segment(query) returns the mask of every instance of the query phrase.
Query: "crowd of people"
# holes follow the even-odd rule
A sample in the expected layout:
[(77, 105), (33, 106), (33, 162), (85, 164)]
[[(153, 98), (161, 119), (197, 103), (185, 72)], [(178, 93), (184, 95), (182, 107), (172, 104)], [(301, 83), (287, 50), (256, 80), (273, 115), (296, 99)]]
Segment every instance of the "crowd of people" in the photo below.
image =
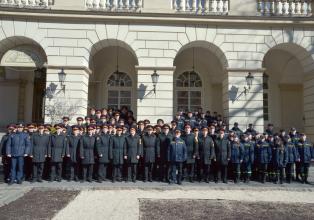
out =
[(255, 131), (251, 123), (245, 131), (240, 130), (238, 123), (234, 123), (234, 128), (228, 129), (221, 116), (217, 113), (203, 112), (201, 108), (195, 112), (178, 112), (170, 124), (164, 123), (163, 119), (158, 119), (154, 127), (149, 120), (136, 121), (131, 111), (125, 107), (117, 111), (110, 109), (97, 110), (92, 107), (87, 117), (76, 117), (77, 123), (73, 125), (69, 124), (69, 117), (62, 117), (62, 123), (53, 125), (47, 124), (12, 124), (7, 126), (7, 132), (2, 138), (0, 146), (4, 171), (4, 179), (10, 185), (16, 183), (20, 184), (25, 180), (42, 182), (44, 178), (50, 182), (62, 180), (88, 182), (96, 181), (100, 183), (107, 180), (116, 181), (134, 181), (141, 180), (145, 182), (159, 181), (180, 184), (184, 181), (203, 181), (207, 183), (211, 181), (227, 183), (230, 179), (236, 183), (242, 181), (247, 183), (251, 180), (259, 181), (263, 183), (267, 181), (280, 184), (296, 181), (308, 184), (309, 166), (314, 157), (314, 149), (304, 133), (300, 133), (293, 127), (289, 131), (281, 130), (275, 133), (273, 124), (268, 124), (267, 128), (263, 134)]

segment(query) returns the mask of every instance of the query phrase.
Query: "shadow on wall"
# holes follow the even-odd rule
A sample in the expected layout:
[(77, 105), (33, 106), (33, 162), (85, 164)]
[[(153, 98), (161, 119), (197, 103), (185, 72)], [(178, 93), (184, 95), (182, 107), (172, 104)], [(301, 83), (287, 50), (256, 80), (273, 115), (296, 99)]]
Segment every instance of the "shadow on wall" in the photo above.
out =
[(138, 97), (140, 100), (141, 102), (143, 100), (146, 95), (145, 94), (147, 89), (147, 85), (146, 87), (143, 83), (141, 83), (138, 89)]

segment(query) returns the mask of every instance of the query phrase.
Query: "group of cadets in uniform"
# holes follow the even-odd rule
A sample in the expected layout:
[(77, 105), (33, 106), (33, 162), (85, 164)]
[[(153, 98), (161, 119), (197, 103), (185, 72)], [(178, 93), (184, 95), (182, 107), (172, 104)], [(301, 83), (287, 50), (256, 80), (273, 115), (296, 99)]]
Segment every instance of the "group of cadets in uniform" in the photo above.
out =
[(132, 113), (125, 108), (115, 112), (111, 110), (97, 110), (92, 108), (89, 115), (84, 118), (78, 116), (76, 125), (70, 126), (68, 117), (63, 117), (63, 122), (55, 125), (31, 124), (25, 127), (21, 124), (8, 126), (7, 133), (1, 140), (1, 150), (4, 169), (5, 179), (9, 184), (17, 183), (21, 184), (24, 179), (41, 182), (44, 176), (50, 181), (61, 181), (63, 177), (70, 181), (96, 181), (101, 182), (110, 179), (114, 182), (123, 180), (136, 182), (139, 178), (145, 182), (156, 180), (164, 182), (182, 184), (183, 180), (192, 182), (196, 180), (208, 183), (212, 178), (214, 182), (228, 183), (228, 179), (232, 179), (236, 184), (242, 179), (246, 184), (253, 178), (264, 183), (268, 181), (281, 184), (285, 181), (289, 183), (294, 180), (307, 184), (310, 164), (314, 157), (313, 145), (308, 141), (304, 133), (298, 133), (293, 127), (288, 135), (283, 129), (278, 133), (274, 133), (273, 125), (269, 124), (265, 132), (261, 134), (255, 131), (251, 123), (244, 133), (235, 122), (233, 128), (228, 131), (220, 115), (198, 112), (178, 113), (170, 125), (164, 123), (162, 119), (157, 120), (157, 125), (151, 126), (149, 120), (140, 121), (136, 123)]

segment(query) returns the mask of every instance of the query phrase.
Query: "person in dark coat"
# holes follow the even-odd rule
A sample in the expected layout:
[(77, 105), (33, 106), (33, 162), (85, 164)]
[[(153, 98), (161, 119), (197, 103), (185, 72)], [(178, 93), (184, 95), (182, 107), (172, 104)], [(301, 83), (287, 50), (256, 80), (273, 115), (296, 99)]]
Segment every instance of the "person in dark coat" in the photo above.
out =
[(293, 166), (295, 163), (300, 161), (299, 155), (294, 143), (291, 138), (292, 137), (288, 137), (287, 143), (284, 146), (286, 156), (285, 161), (285, 165), (284, 163), (286, 170), (286, 177), (287, 183), (291, 183), (292, 179), (293, 170)]
[(48, 155), (48, 150), (50, 142), (50, 135), (45, 134), (44, 131), (44, 125), (39, 125), (38, 128), (38, 133), (34, 134), (31, 140), (31, 145), (30, 156), (32, 159), (33, 165), (33, 169), (32, 182), (39, 181), (37, 182), (42, 182), (42, 178), (44, 166), (45, 161)]
[(287, 164), (288, 158), (288, 151), (293, 150), (292, 148), (295, 148), (294, 145), (285, 146), (283, 142), (280, 137), (275, 135), (274, 140), (274, 145), (272, 157), (273, 168), (274, 168), (276, 176), (275, 177), (274, 182), (276, 185), (279, 181), (281, 185), (282, 183), (283, 185), (284, 171), (284, 170)]
[[(184, 160), (185, 162), (187, 158), (187, 148), (185, 143), (183, 139), (180, 138), (181, 134), (181, 130), (178, 128), (175, 132), (175, 136), (171, 142), (167, 150), (168, 154), (168, 160), (170, 164), (171, 174), (170, 182), (168, 183), (172, 184), (176, 182), (180, 185), (182, 184), (182, 173)], [(175, 174), (178, 173), (178, 175)]]
[[(26, 156), (25, 158), (24, 156), (24, 179), (32, 181), (33, 166), (32, 159), (30, 156)], [(28, 124), (25, 130), (26, 133), (26, 129), (30, 139), (31, 144), (32, 143), (32, 139), (34, 134), (36, 134), (36, 124), (32, 123), (30, 123), (31, 124)]]
[(14, 183), (15, 181), (19, 184), (23, 183), (22, 182), (24, 166), (24, 157), (28, 156), (30, 152), (31, 143), (30, 142), (30, 138), (28, 134), (24, 132), (23, 131), (24, 127), (21, 123), (17, 126), (17, 130), (16, 133), (12, 133), (9, 137), (6, 144), (6, 151), (7, 157), (11, 158), (11, 179), (9, 183), (10, 185)]
[(257, 162), (259, 167), (260, 179), (261, 182), (265, 184), (267, 172), (268, 168), (268, 164), (271, 162), (272, 154), (272, 149), (269, 144), (266, 140), (264, 135), (262, 135), (261, 134), (260, 139), (256, 145), (256, 150), (255, 148)]
[(77, 125), (73, 125), (71, 131), (72, 129), (72, 134), (68, 136), (67, 146), (66, 150), (67, 160), (67, 169), (69, 172), (67, 175), (69, 181), (73, 181), (71, 180), (77, 181), (79, 180), (78, 175), (79, 177), (78, 166), (78, 153), (80, 145), (80, 139), (81, 139), (79, 127)]
[(98, 137), (97, 135), (96, 147), (96, 151), (98, 159), (98, 182), (106, 181), (107, 176), (107, 172), (108, 166), (110, 162), (109, 154), (110, 142), (111, 137), (109, 133), (108, 132), (108, 127), (107, 125), (103, 125), (102, 128), (102, 132)]
[(6, 150), (6, 145), (9, 138), (11, 134), (15, 132), (16, 126), (13, 124), (7, 126), (7, 133), (4, 135), (3, 136), (0, 143), (0, 150), (2, 158), (3, 169), (4, 175), (4, 182), (7, 183), (9, 182), (10, 174), (10, 167), (11, 161), (9, 157), (7, 157)]
[(248, 136), (247, 134), (243, 134), (241, 142), (243, 150), (243, 162), (242, 164), (244, 176), (244, 181), (245, 183), (249, 183), (252, 175), (252, 167), (254, 163), (254, 142), (250, 141)]
[(195, 164), (195, 159), (198, 155), (198, 138), (196, 138), (194, 134), (191, 131), (191, 127), (188, 123), (186, 126), (185, 124), (185, 131), (183, 135), (181, 137), (184, 141), (186, 145), (187, 151), (187, 159), (184, 165), (184, 173), (185, 177), (189, 179), (190, 182), (194, 182)]
[(71, 135), (72, 133), (72, 128), (69, 123), (70, 118), (66, 116), (65, 115), (62, 119), (63, 123), (63, 128), (67, 129), (66, 130), (66, 135)]
[(126, 138), (126, 143), (127, 155), (126, 160), (127, 158), (128, 172), (128, 176), (127, 181), (131, 181), (136, 182), (137, 172), (137, 165), (141, 155), (142, 155), (142, 141), (139, 135), (136, 134), (137, 127), (131, 127), (130, 130), (130, 136), (129, 134)]
[(156, 161), (156, 155), (158, 159), (160, 157), (159, 142), (159, 141), (156, 135), (154, 134), (153, 133), (153, 127), (150, 125), (149, 124), (146, 128), (147, 132), (142, 138), (143, 142), (143, 154), (145, 165), (145, 171), (144, 182), (148, 181), (152, 182), (152, 175), (154, 164)]
[(199, 156), (202, 162), (203, 167), (203, 171), (205, 182), (209, 182), (210, 169), (211, 165), (211, 161), (214, 159), (216, 159), (215, 152), (214, 144), (213, 140), (208, 134), (208, 128), (206, 127), (205, 126), (202, 130), (202, 136), (199, 140)]
[(87, 134), (82, 136), (80, 140), (80, 145), (79, 152), (83, 169), (83, 177), (82, 181), (83, 183), (86, 179), (88, 182), (92, 182), (93, 166), (95, 162), (94, 153), (96, 146), (96, 138), (93, 134), (95, 131), (95, 127), (94, 125), (90, 125), (87, 129), (88, 130)]
[(236, 136), (230, 136), (231, 152), (231, 161), (233, 170), (234, 178), (234, 182), (237, 183), (238, 183), (240, 179), (241, 169), (240, 171), (241, 164), (243, 161), (243, 147), (240, 143), (240, 142), (239, 138), (235, 135)]
[(231, 156), (231, 147), (230, 142), (226, 136), (225, 137), (225, 133), (224, 129), (220, 129), (218, 137), (214, 140), (215, 146), (215, 151), (217, 167), (216, 166), (215, 180), (216, 184), (218, 182), (220, 178), (223, 183), (227, 183), (227, 172), (228, 164), (230, 160)]
[(300, 133), (300, 139), (297, 145), (298, 153), (300, 158), (301, 172), (301, 183), (305, 184), (303, 183), (309, 184), (308, 179), (309, 170), (310, 164), (314, 157), (313, 147), (312, 143), (309, 142), (306, 135), (302, 133), (301, 135)]
[(67, 142), (67, 138), (65, 134), (61, 131), (63, 131), (63, 126), (62, 124), (58, 124), (54, 126), (56, 130), (56, 134), (51, 135), (51, 141), (48, 150), (48, 155), (51, 159), (51, 169), (50, 182), (52, 181), (56, 181), (61, 182), (62, 166), (63, 159), (66, 153)]
[(111, 137), (109, 152), (110, 158), (112, 161), (113, 167), (112, 178), (112, 182), (116, 182), (116, 178), (120, 183), (122, 180), (122, 168), (124, 163), (124, 159), (127, 155), (126, 148), (126, 142), (125, 137), (122, 133), (122, 127), (118, 126), (117, 126), (115, 135)]
[(162, 128), (162, 132), (158, 137), (159, 141), (160, 157), (159, 159), (158, 157), (159, 176), (159, 181), (168, 182), (169, 180), (169, 166), (167, 158), (168, 155), (167, 154), (168, 148), (173, 137), (170, 131), (170, 127), (168, 124), (164, 124)]

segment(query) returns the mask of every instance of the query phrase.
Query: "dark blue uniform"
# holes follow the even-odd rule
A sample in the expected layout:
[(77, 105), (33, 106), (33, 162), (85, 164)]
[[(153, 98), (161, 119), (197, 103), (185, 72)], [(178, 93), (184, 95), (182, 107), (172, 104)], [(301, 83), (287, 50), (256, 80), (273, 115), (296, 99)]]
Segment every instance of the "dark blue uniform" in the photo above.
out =
[(101, 133), (101, 135), (97, 136), (96, 141), (96, 152), (98, 160), (98, 181), (100, 182), (107, 179), (107, 171), (108, 165), (110, 162), (109, 152), (111, 136), (109, 134)]
[[(181, 185), (182, 175), (183, 162), (186, 161), (187, 157), (187, 150), (186, 145), (183, 139), (175, 137), (174, 137), (169, 146), (168, 151), (168, 160), (170, 164), (171, 168), (171, 174), (170, 183), (176, 182), (180, 185)], [(178, 176), (176, 176), (176, 172), (178, 171)]]
[(252, 174), (252, 166), (254, 162), (254, 143), (249, 141), (242, 141), (241, 144), (242, 144), (243, 152), (243, 170), (245, 175), (244, 180), (245, 178), (245, 182), (249, 182)]
[(265, 183), (266, 179), (267, 171), (268, 169), (268, 165), (271, 161), (272, 155), (272, 149), (267, 141), (259, 141), (256, 145), (256, 158), (259, 166), (260, 178), (261, 182)]
[(300, 140), (297, 144), (298, 153), (300, 158), (301, 171), (302, 183), (308, 183), (308, 176), (310, 163), (312, 158), (314, 158), (313, 155), (313, 147), (311, 143), (307, 141), (304, 141)]
[(6, 153), (11, 156), (11, 182), (12, 184), (15, 180), (19, 183), (21, 182), (23, 177), (24, 161), (24, 155), (29, 155), (30, 153), (30, 146), (31, 148), (30, 138), (28, 134), (23, 132), (17, 132), (12, 134), (11, 134), (7, 141), (6, 146)]
[(292, 179), (293, 170), (293, 166), (296, 161), (299, 161), (299, 155), (295, 146), (294, 142), (287, 142), (285, 145), (285, 149), (287, 156), (285, 163), (286, 161), (286, 174), (287, 182), (290, 183)]
[(234, 182), (237, 183), (239, 182), (241, 172), (240, 167), (243, 160), (243, 145), (234, 141), (232, 141), (231, 144), (231, 161), (233, 169), (234, 175)]

